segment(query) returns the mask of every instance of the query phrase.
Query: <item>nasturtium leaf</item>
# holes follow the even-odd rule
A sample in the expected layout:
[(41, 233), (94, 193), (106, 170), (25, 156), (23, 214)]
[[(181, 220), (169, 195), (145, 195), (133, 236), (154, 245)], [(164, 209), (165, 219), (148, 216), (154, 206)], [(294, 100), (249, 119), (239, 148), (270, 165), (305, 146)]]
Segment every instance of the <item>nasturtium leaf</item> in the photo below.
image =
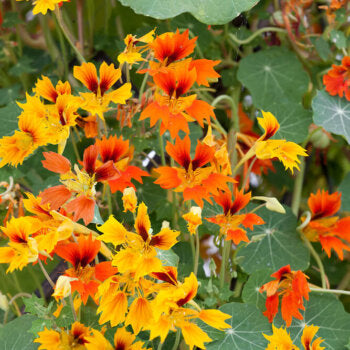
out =
[(172, 250), (163, 250), (157, 249), (157, 258), (159, 258), (162, 262), (163, 266), (177, 266), (179, 262), (179, 256), (175, 254)]
[(23, 315), (10, 322), (0, 329), (0, 349), (13, 350), (19, 350), (17, 349), (26, 350), (33, 350), (38, 349), (39, 344), (33, 343), (34, 338), (33, 334), (28, 331), (32, 328), (32, 323), (37, 320), (37, 317), (32, 315)]
[(342, 31), (334, 30), (332, 30), (330, 34), (330, 38), (337, 48), (340, 49), (346, 48), (347, 42), (347, 41), (346, 37)]
[(36, 70), (33, 65), (34, 62), (32, 58), (28, 56), (22, 56), (14, 66), (9, 69), (9, 73), (14, 76), (20, 76), (24, 73), (32, 73)]
[(165, 19), (174, 17), (185, 12), (190, 12), (198, 21), (208, 24), (224, 24), (229, 22), (236, 17), (242, 12), (248, 10), (258, 3), (260, 0), (222, 0), (218, 3), (212, 0), (179, 0), (175, 1), (171, 0), (119, 0), (123, 5), (131, 7), (136, 13), (159, 19)]
[(166, 190), (162, 189), (159, 185), (153, 183), (153, 179), (143, 177), (143, 184), (137, 186), (137, 192), (138, 202), (144, 202), (148, 208), (149, 212), (150, 212), (158, 208), (164, 204), (164, 198), (166, 198)]
[(307, 90), (309, 81), (308, 75), (304, 70), (300, 62), (295, 54), (283, 48), (276, 47), (248, 55), (240, 61), (237, 77), (250, 92), (252, 96), (254, 105), (268, 112), (274, 104), (289, 103), (301, 103), (302, 97)]
[(303, 243), (298, 232), (296, 231), (297, 223), (296, 218), (289, 207), (285, 207), (287, 214), (281, 214), (269, 211), (264, 208), (256, 212), (266, 222), (263, 225), (255, 226), (253, 231), (248, 230), (248, 236), (251, 241), (246, 245), (242, 242), (243, 247), (239, 248), (236, 258), (237, 263), (249, 274), (257, 270), (267, 268), (276, 271), (283, 266), (290, 264), (292, 270), (305, 270), (309, 264), (309, 251)]
[(344, 211), (350, 211), (350, 195), (349, 197), (350, 191), (350, 173), (348, 173), (341, 183), (338, 189), (342, 194), (341, 199), (341, 209)]
[(221, 311), (232, 316), (232, 318), (227, 320), (226, 323), (230, 324), (232, 328), (222, 331), (210, 329), (212, 330), (207, 332), (211, 338), (216, 340), (208, 344), (206, 348), (214, 350), (248, 350), (265, 349), (267, 345), (267, 341), (262, 335), (262, 333), (271, 333), (271, 326), (266, 317), (262, 315), (261, 311), (252, 305), (240, 303), (228, 303), (219, 308)]
[(72, 310), (72, 309), (68, 303), (68, 305), (66, 304), (62, 309), (59, 316), (55, 321), (56, 325), (59, 327), (70, 327), (71, 324), (74, 323), (74, 316)]
[(19, 84), (15, 84), (13, 85), (5, 88), (1, 88), (0, 91), (0, 105), (5, 105), (10, 103), (17, 99), (19, 96), (21, 88), (21, 85)]
[[(343, 305), (334, 295), (317, 293), (310, 292), (309, 301), (304, 301), (305, 310), (300, 311), (303, 317), (303, 320), (294, 319), (291, 325), (288, 329), (294, 342), (294, 344), (302, 348), (300, 341), (301, 335), (305, 325), (314, 325), (320, 327), (316, 336), (324, 339), (322, 346), (329, 350), (338, 350), (343, 349), (349, 340), (350, 318), (350, 314), (345, 311)], [(276, 327), (286, 326), (279, 313), (276, 317), (274, 323)]]
[(280, 128), (272, 138), (275, 139), (285, 139), (294, 142), (299, 143), (304, 141), (308, 134), (308, 129), (312, 121), (312, 115), (311, 111), (304, 109), (301, 104), (297, 103), (283, 103), (271, 105), (269, 109), (270, 112), (275, 115), (280, 125)]
[(4, 107), (0, 108), (0, 126), (1, 124), (0, 133), (0, 137), (12, 135), (14, 132), (14, 130), (18, 129), (18, 118), (16, 118), (20, 115), (21, 111), (21, 110), (18, 105), (14, 102), (11, 103)]
[(259, 290), (262, 285), (273, 279), (271, 275), (274, 271), (267, 269), (259, 270), (255, 271), (250, 275), (248, 280), (244, 286), (242, 293), (242, 298), (244, 302), (250, 304), (254, 305), (261, 310), (265, 310), (266, 293), (260, 293)]
[[(320, 37), (315, 40), (311, 40), (311, 41), (314, 45), (317, 52), (323, 61), (327, 61), (330, 56), (332, 52), (329, 44), (326, 40), (321, 37)], [(310, 39), (314, 39), (316, 38), (312, 38)]]
[(19, 13), (17, 12), (7, 12), (7, 10), (3, 19), (2, 27), (5, 28), (11, 28), (23, 22), (19, 17)]
[(318, 91), (315, 97), (312, 102), (313, 115), (313, 119), (315, 124), (321, 126), (326, 130), (335, 134), (344, 136), (349, 144), (350, 142), (350, 103), (345, 98), (341, 98), (337, 96), (333, 96), (329, 95), (326, 91)]
[(35, 315), (39, 317), (44, 317), (50, 314), (52, 310), (53, 305), (52, 301), (47, 308), (44, 304), (44, 299), (38, 297), (34, 295), (33, 294), (31, 298), (24, 298), (23, 301), (25, 305), (25, 311), (28, 313)]

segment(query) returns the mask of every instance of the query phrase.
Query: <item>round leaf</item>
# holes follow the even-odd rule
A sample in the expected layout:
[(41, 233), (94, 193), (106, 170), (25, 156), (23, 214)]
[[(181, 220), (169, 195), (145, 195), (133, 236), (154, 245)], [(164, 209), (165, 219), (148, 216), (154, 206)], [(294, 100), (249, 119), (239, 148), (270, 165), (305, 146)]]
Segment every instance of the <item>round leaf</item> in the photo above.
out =
[(337, 96), (331, 96), (325, 91), (318, 91), (316, 97), (312, 100), (313, 118), (315, 124), (321, 126), (326, 130), (335, 134), (344, 136), (349, 144), (350, 142), (350, 103), (345, 98), (341, 98)]
[(251, 242), (241, 248), (236, 255), (236, 260), (241, 267), (249, 274), (257, 270), (268, 268), (276, 271), (283, 266), (290, 264), (293, 270), (305, 270), (309, 264), (309, 252), (303, 243), (298, 232), (296, 231), (297, 223), (296, 217), (294, 216), (289, 207), (285, 207), (287, 214), (281, 214), (269, 211), (265, 209), (260, 210), (256, 213), (266, 221), (264, 225), (255, 226), (253, 231), (248, 231), (248, 235), (251, 240)]

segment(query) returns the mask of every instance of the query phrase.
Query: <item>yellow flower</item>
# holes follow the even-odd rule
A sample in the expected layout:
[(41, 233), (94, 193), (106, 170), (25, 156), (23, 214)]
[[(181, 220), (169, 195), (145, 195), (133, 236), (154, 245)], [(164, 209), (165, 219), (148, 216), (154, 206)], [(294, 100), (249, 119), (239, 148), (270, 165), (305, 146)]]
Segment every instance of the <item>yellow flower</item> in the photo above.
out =
[(189, 232), (194, 235), (196, 232), (197, 227), (202, 224), (201, 215), (202, 210), (201, 209), (200, 207), (192, 206), (189, 213), (185, 214), (182, 216), (187, 222)]
[[(39, 13), (41, 13), (44, 15), (46, 14), (48, 10), (49, 10), (53, 11), (55, 8), (55, 6), (61, 2), (70, 1), (68, 0), (36, 0), (32, 3), (34, 4), (33, 13), (35, 15)], [(18, 1), (24, 1), (22, 0), (15, 0)], [(25, 0), (27, 1), (29, 0)]]
[(128, 187), (124, 189), (123, 194), (122, 201), (123, 199), (124, 212), (130, 211), (133, 213), (135, 212), (137, 204), (137, 199), (135, 191), (133, 187)]

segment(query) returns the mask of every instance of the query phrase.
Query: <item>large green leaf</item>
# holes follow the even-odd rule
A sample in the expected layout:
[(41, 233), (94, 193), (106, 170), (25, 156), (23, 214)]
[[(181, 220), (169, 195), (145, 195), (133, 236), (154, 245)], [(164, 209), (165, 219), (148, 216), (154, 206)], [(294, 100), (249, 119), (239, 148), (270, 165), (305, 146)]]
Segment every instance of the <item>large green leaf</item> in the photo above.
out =
[[(343, 305), (335, 296), (328, 294), (311, 293), (309, 302), (304, 301), (305, 311), (300, 311), (303, 316), (303, 320), (294, 319), (291, 325), (288, 329), (295, 344), (301, 348), (300, 338), (305, 325), (314, 325), (320, 327), (320, 328), (316, 336), (321, 337), (325, 340), (322, 344), (327, 350), (338, 350), (343, 349), (349, 340), (350, 320), (350, 314), (345, 311)], [(286, 326), (279, 313), (274, 322), (277, 327)]]
[(349, 211), (350, 213), (350, 195), (349, 197), (350, 191), (350, 174), (349, 172), (341, 183), (338, 189), (341, 193), (342, 191), (341, 204), (341, 209), (344, 211)]
[(171, 0), (119, 0), (123, 5), (131, 7), (136, 13), (160, 19), (165, 19), (174, 17), (185, 12), (189, 12), (198, 20), (207, 24), (224, 24), (229, 22), (243, 11), (247, 11), (259, 2), (259, 0), (221, 0), (219, 3), (214, 0), (179, 0), (175, 1)]
[(331, 96), (325, 91), (318, 91), (316, 97), (312, 100), (313, 118), (315, 124), (321, 126), (328, 131), (338, 135), (343, 135), (350, 144), (350, 103), (345, 98), (341, 98), (337, 96)]
[(296, 217), (294, 216), (289, 207), (285, 207), (287, 214), (281, 214), (263, 209), (258, 211), (257, 214), (262, 217), (265, 222), (264, 225), (255, 226), (253, 231), (248, 231), (248, 235), (251, 240), (247, 245), (240, 248), (236, 256), (236, 260), (241, 267), (249, 274), (257, 270), (267, 268), (276, 271), (283, 266), (290, 264), (293, 270), (305, 270), (309, 264), (309, 252), (303, 243), (298, 232), (296, 231), (297, 223)]
[(208, 332), (210, 337), (214, 339), (220, 338), (213, 342), (208, 344), (207, 349), (218, 350), (252, 350), (265, 349), (267, 345), (267, 341), (262, 335), (262, 333), (271, 333), (271, 326), (266, 317), (262, 315), (261, 311), (252, 305), (239, 303), (228, 303), (219, 308), (221, 311), (232, 316), (232, 318), (226, 321), (232, 328), (225, 330), (224, 336), (222, 331), (216, 331)]
[(33, 321), (37, 320), (37, 317), (30, 315), (24, 315), (10, 322), (0, 329), (0, 349), (13, 350), (33, 350), (38, 348), (37, 344), (33, 343), (33, 334), (27, 332), (31, 329)]
[(0, 122), (1, 126), (0, 131), (0, 137), (11, 135), (15, 132), (14, 131), (18, 129), (18, 121), (17, 117), (20, 115), (21, 111), (20, 107), (15, 103), (13, 102), (4, 107), (0, 108)]
[(289, 103), (300, 103), (303, 95), (307, 91), (309, 79), (300, 62), (295, 54), (283, 48), (277, 48), (277, 47), (251, 54), (241, 60), (238, 71), (238, 78), (249, 90), (252, 95), (254, 105), (259, 108), (269, 111), (274, 104)]

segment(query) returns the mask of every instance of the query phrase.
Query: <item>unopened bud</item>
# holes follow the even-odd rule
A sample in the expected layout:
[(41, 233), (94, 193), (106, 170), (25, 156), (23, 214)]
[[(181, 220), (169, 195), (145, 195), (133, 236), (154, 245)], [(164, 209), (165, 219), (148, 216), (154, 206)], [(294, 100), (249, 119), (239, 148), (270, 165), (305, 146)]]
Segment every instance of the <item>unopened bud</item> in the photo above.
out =
[(8, 300), (6, 296), (7, 295), (5, 295), (0, 292), (0, 309), (4, 311), (5, 312), (9, 309), (9, 305)]
[(137, 199), (135, 191), (133, 187), (128, 187), (124, 189), (123, 194), (122, 201), (123, 199), (124, 212), (129, 211), (130, 211), (133, 213), (135, 212), (137, 205)]
[(286, 212), (284, 208), (275, 197), (255, 196), (257, 197), (253, 197), (252, 199), (265, 201), (266, 203), (266, 208), (271, 211), (277, 212), (283, 214), (287, 213)]
[(57, 281), (55, 286), (55, 290), (53, 294), (52, 295), (57, 301), (64, 298), (69, 296), (71, 293), (71, 286), (70, 282), (71, 282), (78, 279), (66, 276), (60, 276)]
[(170, 223), (168, 221), (164, 220), (162, 223), (162, 225), (161, 229), (165, 229), (166, 228), (170, 229)]

